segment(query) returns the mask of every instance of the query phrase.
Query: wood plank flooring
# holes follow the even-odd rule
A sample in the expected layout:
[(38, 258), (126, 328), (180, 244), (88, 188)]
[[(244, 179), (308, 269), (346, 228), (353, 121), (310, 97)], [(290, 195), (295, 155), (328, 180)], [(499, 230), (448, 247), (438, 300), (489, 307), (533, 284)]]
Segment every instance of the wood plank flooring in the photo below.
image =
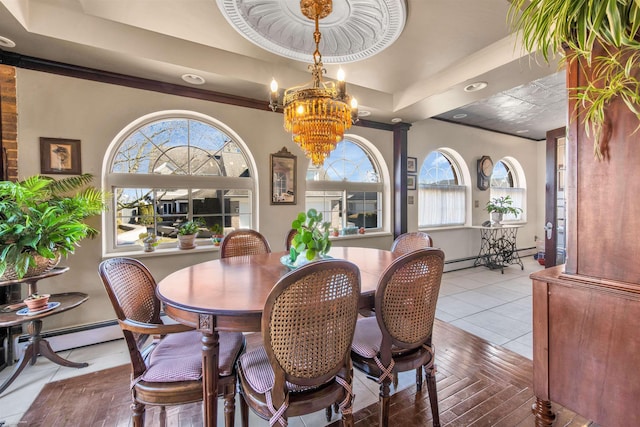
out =
[[(441, 422), (443, 426), (479, 427), (484, 426), (515, 427), (534, 426), (534, 418), (530, 409), (534, 399), (531, 386), (532, 362), (524, 357), (483, 340), (444, 322), (436, 321), (434, 336), (436, 348), (437, 383)], [(20, 422), (19, 426), (130, 426), (130, 395), (128, 390), (129, 366), (114, 368), (53, 383), (47, 384)], [(415, 385), (395, 393), (391, 398), (390, 425), (406, 427), (432, 425), (432, 419), (426, 387), (416, 395)], [(202, 425), (200, 404), (192, 404), (167, 408), (168, 425), (185, 427)], [(556, 425), (572, 427), (596, 425), (564, 408), (554, 405), (558, 420)], [(378, 426), (377, 405), (372, 405), (355, 413), (356, 427)], [(147, 426), (159, 425), (157, 408), (147, 408)], [(329, 426), (337, 427), (341, 422), (335, 421)], [(254, 339), (249, 341), (250, 346), (256, 344)]]

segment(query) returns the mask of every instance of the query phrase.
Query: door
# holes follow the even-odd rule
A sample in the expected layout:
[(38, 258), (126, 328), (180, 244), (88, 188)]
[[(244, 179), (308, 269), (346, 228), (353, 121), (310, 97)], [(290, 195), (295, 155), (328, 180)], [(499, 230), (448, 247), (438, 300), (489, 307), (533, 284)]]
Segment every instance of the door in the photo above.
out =
[(547, 132), (546, 147), (546, 189), (545, 212), (544, 240), (545, 246), (545, 268), (565, 263), (566, 255), (566, 229), (565, 225), (566, 215), (566, 195), (565, 191), (566, 169), (566, 129), (564, 127)]

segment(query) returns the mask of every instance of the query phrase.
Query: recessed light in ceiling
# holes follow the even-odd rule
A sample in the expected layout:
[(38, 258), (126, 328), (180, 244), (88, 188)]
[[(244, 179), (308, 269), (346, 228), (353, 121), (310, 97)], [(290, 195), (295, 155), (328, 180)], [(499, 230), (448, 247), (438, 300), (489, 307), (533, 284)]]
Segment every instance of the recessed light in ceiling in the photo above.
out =
[(473, 92), (481, 90), (487, 87), (489, 83), (482, 81), (478, 81), (480, 82), (475, 82), (465, 86), (464, 91), (469, 92)]
[(398, 123), (402, 122), (402, 118), (399, 118), (395, 117), (397, 118), (392, 118), (391, 121), (393, 123)]
[(359, 110), (358, 113), (358, 117), (367, 117), (371, 115), (371, 111), (365, 110)]
[(520, 134), (527, 133), (530, 131), (527, 129), (523, 129), (521, 130), (517, 130), (516, 133)]
[(451, 117), (454, 119), (461, 119), (467, 117), (467, 114), (463, 113), (458, 113), (460, 114), (456, 114)]
[(190, 84), (199, 85), (201, 85), (205, 83), (205, 79), (202, 77), (196, 74), (195, 74), (188, 73), (181, 76), (184, 81)]
[(12, 48), (16, 46), (15, 42), (5, 37), (1, 36), (0, 37), (0, 45), (1, 47)]

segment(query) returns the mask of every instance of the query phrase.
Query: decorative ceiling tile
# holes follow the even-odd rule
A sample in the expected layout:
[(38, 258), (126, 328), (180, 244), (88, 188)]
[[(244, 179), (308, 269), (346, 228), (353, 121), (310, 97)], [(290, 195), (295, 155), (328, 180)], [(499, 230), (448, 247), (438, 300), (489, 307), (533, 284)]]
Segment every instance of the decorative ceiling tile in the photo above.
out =
[[(358, 61), (375, 55), (395, 42), (402, 32), (406, 21), (407, 6), (405, 0), (335, 0), (333, 4), (333, 12), (319, 22), (320, 31), (322, 35), (320, 49), (324, 63), (344, 63)], [(242, 35), (255, 44), (273, 53), (292, 59), (307, 62), (313, 62), (312, 54), (316, 48), (313, 37), (315, 23), (301, 13), (299, 0), (217, 0), (218, 6), (230, 24)]]

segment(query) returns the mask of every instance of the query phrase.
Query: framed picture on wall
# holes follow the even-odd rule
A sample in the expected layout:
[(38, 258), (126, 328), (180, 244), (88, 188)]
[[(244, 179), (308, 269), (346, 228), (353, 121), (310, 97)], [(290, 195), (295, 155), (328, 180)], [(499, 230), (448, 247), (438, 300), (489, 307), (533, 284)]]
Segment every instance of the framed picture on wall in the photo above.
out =
[(417, 158), (413, 157), (407, 157), (407, 172), (410, 173), (416, 173), (417, 171)]
[(271, 205), (293, 205), (297, 203), (296, 196), (296, 156), (291, 153), (284, 146), (279, 152), (271, 154)]
[(408, 175), (407, 178), (407, 189), (410, 190), (416, 190), (416, 175)]
[(81, 168), (81, 140), (40, 137), (40, 142), (41, 174), (58, 174), (79, 175), (82, 173)]

